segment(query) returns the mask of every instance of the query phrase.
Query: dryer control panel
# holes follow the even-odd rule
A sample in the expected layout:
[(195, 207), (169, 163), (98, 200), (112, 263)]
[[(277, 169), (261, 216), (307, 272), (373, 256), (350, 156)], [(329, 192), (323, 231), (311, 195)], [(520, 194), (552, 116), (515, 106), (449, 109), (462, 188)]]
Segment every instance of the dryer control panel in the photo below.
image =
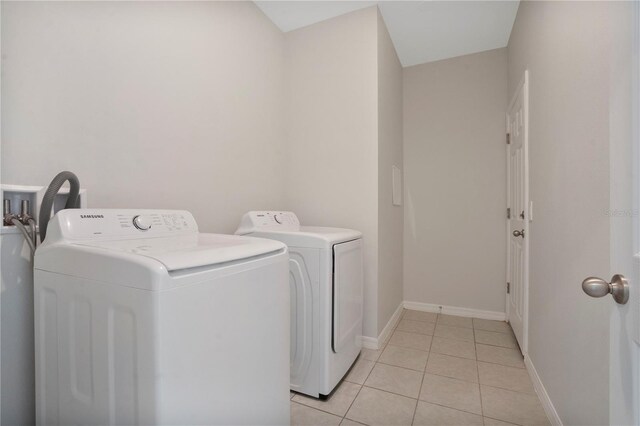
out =
[(236, 232), (237, 235), (245, 235), (253, 232), (270, 230), (273, 231), (300, 231), (300, 223), (295, 213), (287, 211), (251, 211), (244, 215)]

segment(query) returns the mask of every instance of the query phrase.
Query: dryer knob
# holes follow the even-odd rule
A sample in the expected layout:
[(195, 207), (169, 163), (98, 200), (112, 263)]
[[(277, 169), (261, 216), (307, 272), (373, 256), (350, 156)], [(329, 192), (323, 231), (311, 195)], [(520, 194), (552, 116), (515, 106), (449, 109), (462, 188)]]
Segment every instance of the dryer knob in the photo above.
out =
[(151, 228), (151, 223), (150, 219), (144, 216), (138, 215), (133, 218), (133, 224), (136, 228), (140, 230), (145, 231)]

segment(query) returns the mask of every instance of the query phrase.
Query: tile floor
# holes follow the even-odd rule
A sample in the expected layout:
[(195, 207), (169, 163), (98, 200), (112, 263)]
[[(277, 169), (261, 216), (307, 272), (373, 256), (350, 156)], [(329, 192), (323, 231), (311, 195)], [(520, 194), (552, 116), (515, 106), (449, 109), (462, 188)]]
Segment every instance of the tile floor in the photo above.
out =
[(379, 351), (364, 349), (353, 367), (328, 400), (323, 401), (292, 393), (291, 425), (486, 425), (549, 425), (548, 421), (530, 380), (510, 327), (504, 322), (483, 320), (406, 310), (390, 338)]

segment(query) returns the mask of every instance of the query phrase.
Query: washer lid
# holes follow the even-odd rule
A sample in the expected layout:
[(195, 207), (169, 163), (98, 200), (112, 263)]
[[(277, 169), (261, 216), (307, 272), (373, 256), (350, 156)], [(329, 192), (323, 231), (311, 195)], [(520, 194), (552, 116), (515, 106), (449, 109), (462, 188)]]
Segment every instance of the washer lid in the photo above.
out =
[(128, 254), (147, 257), (161, 262), (168, 271), (174, 271), (191, 268), (217, 265), (249, 258), (275, 252), (284, 248), (282, 243), (266, 239), (217, 234), (192, 234), (181, 236), (139, 239), (71, 242), (71, 246), (92, 247)]

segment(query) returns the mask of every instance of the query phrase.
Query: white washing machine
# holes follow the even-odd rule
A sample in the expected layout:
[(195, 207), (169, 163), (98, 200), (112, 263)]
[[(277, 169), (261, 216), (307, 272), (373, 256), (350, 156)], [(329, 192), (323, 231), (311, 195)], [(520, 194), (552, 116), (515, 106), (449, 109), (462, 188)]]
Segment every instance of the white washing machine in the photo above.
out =
[(253, 236), (281, 241), (289, 246), (289, 276), (291, 300), (291, 345), (290, 349), (291, 377), (290, 384), (292, 390), (316, 397), (328, 396), (351, 367), (361, 350), (363, 302), (363, 253), (362, 234), (355, 230), (336, 228), (301, 226), (295, 214), (291, 212), (252, 211), (244, 215), (236, 234)]
[(187, 211), (70, 209), (59, 211), (49, 224), (47, 237), (35, 253), (36, 418), (39, 425), (137, 425), (288, 424), (290, 419), (289, 394), (289, 322), (288, 253), (285, 245), (273, 240), (200, 233), (192, 215)]

